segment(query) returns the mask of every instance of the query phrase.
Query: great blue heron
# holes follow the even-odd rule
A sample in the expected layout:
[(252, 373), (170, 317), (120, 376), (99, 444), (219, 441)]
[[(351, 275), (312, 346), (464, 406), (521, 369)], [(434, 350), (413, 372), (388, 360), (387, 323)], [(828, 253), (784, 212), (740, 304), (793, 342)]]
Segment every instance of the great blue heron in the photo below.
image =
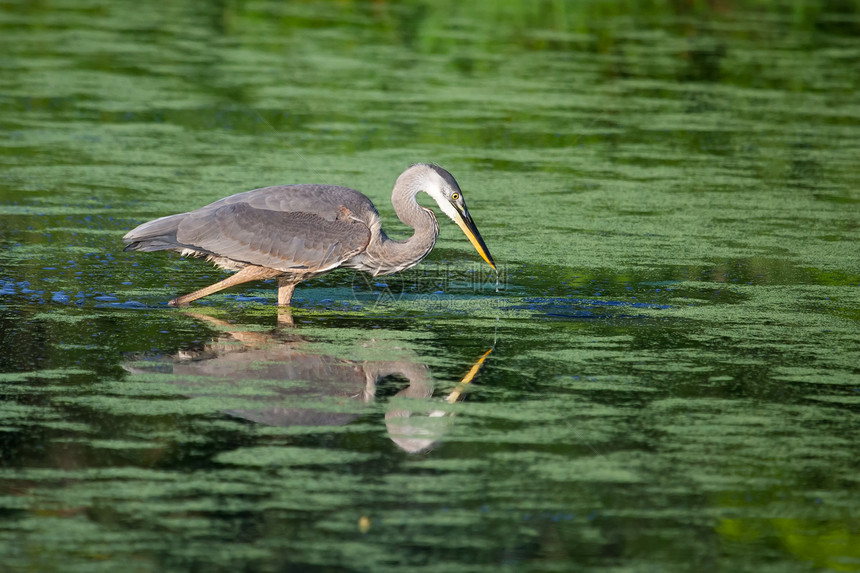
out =
[(405, 170), (397, 179), (392, 192), (392, 203), (400, 220), (415, 230), (413, 236), (403, 242), (390, 239), (381, 228), (380, 217), (372, 202), (360, 192), (347, 187), (313, 184), (267, 187), (233, 195), (191, 212), (167, 216), (143, 224), (124, 235), (125, 249), (142, 251), (175, 250), (186, 256), (205, 257), (222, 268), (238, 272), (217, 283), (169, 301), (171, 306), (185, 305), (199, 298), (245, 282), (278, 277), (278, 306), (289, 306), (296, 284), (339, 267), (358, 269), (376, 276), (391, 274), (416, 265), (431, 251), (440, 232), (434, 212), (419, 205), (416, 199), (417, 192), (425, 192), (437, 202), (441, 210), (459, 226), (485, 261), (495, 269), (495, 263), (469, 214), (460, 187), (449, 172), (435, 165), (417, 164)]

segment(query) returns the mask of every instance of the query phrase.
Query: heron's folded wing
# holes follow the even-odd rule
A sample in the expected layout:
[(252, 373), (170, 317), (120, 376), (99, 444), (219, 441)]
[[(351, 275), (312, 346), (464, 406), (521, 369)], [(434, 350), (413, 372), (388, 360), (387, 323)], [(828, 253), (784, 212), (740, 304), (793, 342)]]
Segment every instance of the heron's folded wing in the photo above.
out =
[(285, 271), (313, 272), (333, 268), (364, 250), (370, 240), (370, 229), (364, 224), (348, 217), (332, 221), (311, 213), (278, 211), (255, 208), (245, 203), (225, 205), (213, 210), (194, 211), (180, 223), (176, 236), (179, 243), (196, 250), (242, 262)]

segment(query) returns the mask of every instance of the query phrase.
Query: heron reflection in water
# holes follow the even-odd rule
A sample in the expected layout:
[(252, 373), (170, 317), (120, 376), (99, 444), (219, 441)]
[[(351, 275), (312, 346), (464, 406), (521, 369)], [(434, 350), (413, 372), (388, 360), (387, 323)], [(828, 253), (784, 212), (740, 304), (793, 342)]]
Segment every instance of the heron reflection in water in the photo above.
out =
[[(432, 399), (435, 384), (429, 369), (414, 356), (404, 353), (399, 360), (375, 361), (355, 361), (313, 352), (301, 337), (282, 330), (271, 333), (239, 330), (234, 326), (210, 316), (188, 313), (191, 317), (208, 323), (225, 332), (199, 350), (183, 350), (172, 356), (128, 361), (124, 367), (131, 373), (165, 373), (188, 396), (213, 396), (226, 401), (238, 398), (244, 406), (224, 411), (230, 415), (269, 426), (342, 426), (363, 415), (362, 408), (376, 399), (378, 383), (388, 377), (403, 377), (409, 384), (397, 392), (385, 413), (385, 424), (390, 439), (403, 450), (413, 453), (428, 451), (443, 437), (451, 412)], [(479, 371), (492, 348), (474, 362), (469, 371), (444, 400), (450, 404), (462, 399), (465, 390)], [(258, 388), (258, 395), (248, 395), (252, 388)]]
[(416, 195), (423, 191), (434, 199), (442, 211), (460, 227), (482, 258), (495, 269), (495, 263), (470, 215), (458, 184), (449, 172), (435, 165), (417, 163), (404, 171), (396, 180), (392, 193), (392, 203), (399, 219), (414, 230), (412, 237), (403, 241), (391, 240), (382, 229), (379, 214), (370, 199), (354, 189), (332, 185), (305, 184), (262, 188), (230, 196), (194, 211), (164, 217), (142, 224), (124, 236), (125, 250), (149, 251), (173, 250), (187, 256), (204, 257), (221, 268), (237, 272), (224, 280), (169, 301), (171, 306), (181, 306), (229, 287), (250, 281), (278, 278), (278, 306), (289, 306), (296, 284), (340, 267), (362, 270), (375, 276), (392, 274), (414, 266), (430, 253), (438, 237), (439, 227), (433, 211), (418, 204)]

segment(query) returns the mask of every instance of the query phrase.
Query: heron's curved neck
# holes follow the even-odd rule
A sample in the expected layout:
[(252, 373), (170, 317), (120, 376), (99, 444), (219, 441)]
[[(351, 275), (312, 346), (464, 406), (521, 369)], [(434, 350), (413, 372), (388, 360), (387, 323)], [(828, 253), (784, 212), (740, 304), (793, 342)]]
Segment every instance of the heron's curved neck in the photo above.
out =
[(377, 274), (386, 274), (396, 272), (415, 265), (429, 253), (435, 243), (439, 233), (438, 223), (432, 211), (419, 205), (416, 198), (417, 193), (421, 191), (421, 177), (407, 171), (398, 178), (392, 193), (392, 204), (399, 219), (414, 230), (413, 236), (403, 241), (391, 240), (384, 232), (380, 230), (380, 242), (373, 257), (380, 269)]

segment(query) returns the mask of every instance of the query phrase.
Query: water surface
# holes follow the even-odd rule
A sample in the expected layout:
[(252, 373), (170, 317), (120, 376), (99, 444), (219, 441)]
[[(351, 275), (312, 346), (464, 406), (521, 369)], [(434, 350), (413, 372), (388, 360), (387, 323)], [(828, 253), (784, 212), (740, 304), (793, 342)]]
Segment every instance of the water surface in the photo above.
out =
[[(592, 3), (176, 2), (164, 6), (72, 0), (43, 3), (0, 2), (0, 261), (0, 487), (0, 554), (5, 570), (72, 571), (285, 571), (531, 571), (859, 571), (858, 442), (860, 435), (860, 277), (858, 193), (860, 8), (855, 2)], [(275, 313), (275, 284), (253, 283), (201, 300), (188, 312), (168, 308), (165, 301), (225, 276), (202, 261), (122, 251), (121, 235), (144, 220), (197, 207), (235, 192), (273, 184), (323, 182), (357, 187), (373, 198), (391, 235), (405, 235), (388, 200), (393, 181), (407, 164), (436, 161), (454, 173), (501, 271), (498, 279), (446, 219), (437, 248), (421, 265), (403, 275), (374, 279), (341, 270), (298, 287), (290, 326)]]

